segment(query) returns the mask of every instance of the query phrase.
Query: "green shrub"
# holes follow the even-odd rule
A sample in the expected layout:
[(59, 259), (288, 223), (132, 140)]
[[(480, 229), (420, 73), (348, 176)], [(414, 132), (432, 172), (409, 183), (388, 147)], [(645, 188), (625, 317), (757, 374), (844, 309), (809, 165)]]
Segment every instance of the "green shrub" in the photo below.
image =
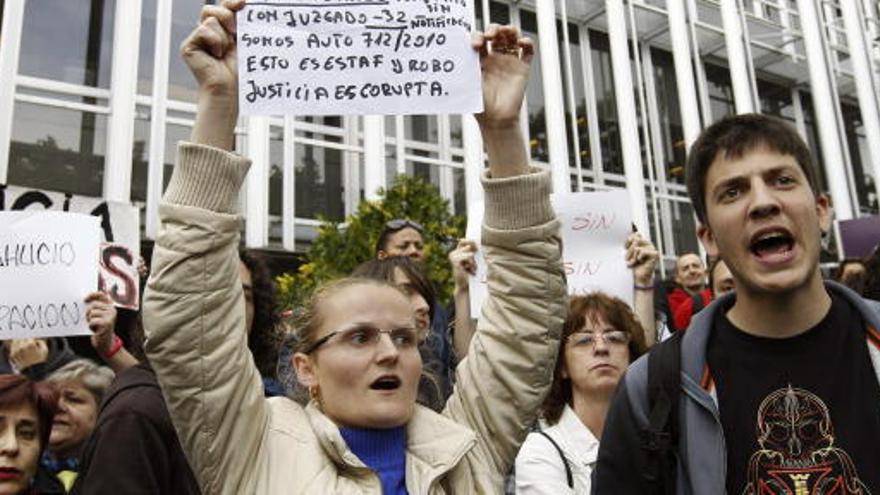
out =
[(361, 201), (356, 213), (346, 218), (345, 225), (325, 220), (319, 228), (319, 233), (306, 255), (306, 260), (295, 273), (284, 273), (276, 278), (280, 308), (284, 310), (296, 308), (306, 301), (314, 289), (322, 283), (348, 274), (359, 264), (373, 257), (377, 239), (387, 221), (399, 218), (412, 219), (425, 227), (425, 258), (428, 275), (434, 284), (441, 302), (445, 304), (450, 300), (452, 289), (452, 274), (447, 258), (448, 251), (453, 248), (457, 239), (463, 236), (465, 224), (464, 216), (450, 214), (448, 201), (442, 198), (434, 186), (418, 178), (397, 175), (390, 189), (379, 192), (379, 201)]

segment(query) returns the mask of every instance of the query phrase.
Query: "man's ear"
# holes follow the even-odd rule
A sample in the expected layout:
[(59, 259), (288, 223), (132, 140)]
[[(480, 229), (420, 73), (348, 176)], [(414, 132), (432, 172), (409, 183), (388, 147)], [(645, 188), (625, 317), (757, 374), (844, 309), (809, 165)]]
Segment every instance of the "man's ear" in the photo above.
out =
[(697, 227), (697, 235), (707, 254), (711, 258), (716, 258), (719, 254), (718, 248), (712, 231), (710, 227), (704, 223), (700, 223)]
[(296, 373), (298, 382), (308, 388), (318, 384), (315, 365), (311, 357), (301, 352), (296, 352), (292, 358), (292, 363)]
[(388, 257), (388, 253), (385, 251), (381, 249), (377, 251), (377, 259), (381, 260), (384, 259)]
[(834, 210), (832, 200), (828, 194), (824, 193), (820, 193), (816, 198), (816, 209), (819, 222), (819, 226), (823, 234), (830, 232), (832, 223)]

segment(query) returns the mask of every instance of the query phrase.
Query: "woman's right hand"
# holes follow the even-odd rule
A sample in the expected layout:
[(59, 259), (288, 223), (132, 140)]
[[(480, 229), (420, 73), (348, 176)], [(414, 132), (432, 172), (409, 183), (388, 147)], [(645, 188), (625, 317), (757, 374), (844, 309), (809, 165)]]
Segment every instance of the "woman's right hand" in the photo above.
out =
[(180, 52), (183, 59), (193, 74), (199, 86), (198, 109), (196, 120), (191, 137), (192, 142), (216, 147), (227, 150), (232, 150), (234, 145), (234, 129), (238, 114), (238, 101), (236, 31), (236, 12), (245, 7), (245, 0), (224, 0), (218, 5), (207, 5), (202, 8), (199, 24), (181, 45)]
[(245, 0), (225, 0), (219, 5), (206, 5), (201, 9), (200, 23), (183, 42), (180, 48), (181, 56), (193, 74), (199, 86), (200, 93), (215, 96), (237, 98), (237, 73), (236, 22), (235, 13), (245, 5)]

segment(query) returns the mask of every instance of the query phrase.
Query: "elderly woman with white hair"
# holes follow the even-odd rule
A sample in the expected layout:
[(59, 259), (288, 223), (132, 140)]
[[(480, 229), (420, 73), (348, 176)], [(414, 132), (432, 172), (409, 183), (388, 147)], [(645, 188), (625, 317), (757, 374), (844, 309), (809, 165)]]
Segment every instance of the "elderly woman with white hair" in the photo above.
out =
[(87, 359), (77, 359), (59, 369), (49, 376), (48, 381), (53, 384), (59, 393), (58, 408), (54, 417), (49, 438), (48, 450), (41, 461), (42, 465), (59, 479), (69, 492), (78, 474), (80, 453), (96, 424), (98, 408), (104, 394), (114, 379), (114, 372), (106, 366), (100, 366)]

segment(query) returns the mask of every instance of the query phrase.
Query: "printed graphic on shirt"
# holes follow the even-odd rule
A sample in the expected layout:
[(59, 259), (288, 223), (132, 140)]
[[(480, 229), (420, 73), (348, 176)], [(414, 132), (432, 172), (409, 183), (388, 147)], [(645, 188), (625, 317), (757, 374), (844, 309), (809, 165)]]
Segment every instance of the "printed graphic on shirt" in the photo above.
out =
[(861, 480), (849, 455), (834, 445), (834, 432), (828, 408), (820, 398), (809, 391), (790, 386), (774, 391), (763, 400), (758, 410), (757, 425), (758, 443), (761, 448), (750, 457), (747, 483), (743, 495), (840, 495), (851, 494), (870, 495), (869, 491)]

